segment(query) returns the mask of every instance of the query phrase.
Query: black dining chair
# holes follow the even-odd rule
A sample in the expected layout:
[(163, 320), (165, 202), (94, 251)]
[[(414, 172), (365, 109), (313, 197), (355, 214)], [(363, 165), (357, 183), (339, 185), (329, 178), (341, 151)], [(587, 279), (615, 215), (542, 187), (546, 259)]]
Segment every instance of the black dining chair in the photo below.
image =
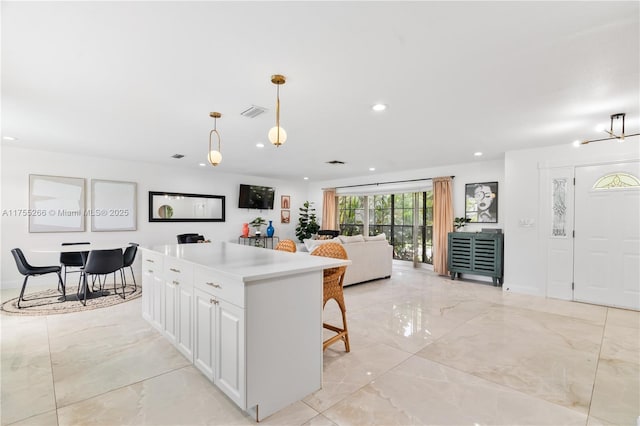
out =
[(15, 247), (11, 252), (15, 260), (18, 269), (21, 274), (25, 276), (17, 303), (17, 306), (20, 310), (20, 301), (24, 301), (24, 293), (26, 286), (29, 277), (43, 275), (51, 273), (56, 273), (58, 277), (58, 288), (62, 290), (62, 301), (66, 300), (66, 294), (65, 285), (62, 281), (61, 272), (61, 266), (33, 266), (28, 263), (21, 249)]
[(185, 242), (186, 243), (193, 243), (204, 242), (205, 240), (204, 236), (200, 235), (196, 235), (194, 236), (187, 236)]
[(178, 234), (177, 236), (177, 240), (178, 244), (183, 244), (188, 243), (187, 238), (190, 237), (197, 237), (200, 235), (196, 233), (188, 233), (186, 234)]
[(130, 244), (125, 250), (123, 256), (123, 275), (126, 281), (126, 274), (124, 268), (129, 267), (131, 272), (134, 284), (134, 293), (137, 289), (137, 284), (135, 279), (135, 275), (132, 266), (133, 262), (134, 262), (139, 244), (135, 243), (128, 243)]
[[(83, 305), (86, 305), (87, 294), (90, 293), (87, 283), (87, 275), (99, 276), (104, 275), (114, 274), (114, 292), (118, 295), (116, 284), (116, 272), (120, 272), (123, 291), (122, 297), (125, 298), (125, 283), (123, 275), (123, 271), (124, 259), (122, 249), (110, 249), (108, 250), (93, 250), (89, 252), (82, 270), (82, 286), (78, 288), (78, 297), (83, 299), (82, 301)], [(105, 281), (106, 284), (106, 276)]]
[[(64, 278), (63, 281), (66, 287), (67, 279), (67, 273), (81, 273), (80, 269), (83, 265), (83, 257), (82, 255), (83, 251), (76, 252), (64, 252), (60, 253), (60, 264), (63, 271)], [(72, 242), (70, 243), (62, 243), (61, 246), (89, 245), (89, 242)], [(68, 268), (77, 268), (77, 269), (69, 271), (68, 272)], [(79, 276), (78, 283), (78, 287), (80, 284), (81, 276)], [(88, 251), (84, 251), (85, 257)]]

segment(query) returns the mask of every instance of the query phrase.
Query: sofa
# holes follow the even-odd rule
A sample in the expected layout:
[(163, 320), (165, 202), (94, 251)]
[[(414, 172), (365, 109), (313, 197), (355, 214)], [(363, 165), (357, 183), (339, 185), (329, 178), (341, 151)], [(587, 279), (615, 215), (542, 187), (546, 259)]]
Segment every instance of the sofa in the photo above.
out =
[(373, 237), (363, 237), (362, 235), (350, 236), (339, 236), (332, 239), (316, 240), (310, 239), (304, 241), (305, 250), (310, 252), (319, 245), (329, 242), (334, 242), (342, 244), (349, 258), (353, 263), (347, 267), (344, 282), (344, 286), (382, 278), (386, 278), (391, 276), (393, 255), (393, 248), (387, 241), (383, 233), (381, 235)]

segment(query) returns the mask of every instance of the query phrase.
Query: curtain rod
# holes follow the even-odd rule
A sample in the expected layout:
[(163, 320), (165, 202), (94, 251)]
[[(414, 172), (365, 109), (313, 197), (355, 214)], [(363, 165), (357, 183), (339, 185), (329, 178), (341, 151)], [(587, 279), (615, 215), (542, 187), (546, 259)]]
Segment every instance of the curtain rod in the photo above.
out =
[[(433, 178), (421, 178), (419, 179), (402, 180), (396, 181), (391, 181), (375, 183), (361, 184), (355, 185), (339, 186), (331, 188), (322, 188), (322, 190), (333, 189), (338, 189), (358, 187), (367, 186), (376, 186), (384, 184), (389, 184), (400, 183), (413, 182), (420, 181), (433, 180)], [(452, 179), (456, 177), (454, 176), (450, 176)]]

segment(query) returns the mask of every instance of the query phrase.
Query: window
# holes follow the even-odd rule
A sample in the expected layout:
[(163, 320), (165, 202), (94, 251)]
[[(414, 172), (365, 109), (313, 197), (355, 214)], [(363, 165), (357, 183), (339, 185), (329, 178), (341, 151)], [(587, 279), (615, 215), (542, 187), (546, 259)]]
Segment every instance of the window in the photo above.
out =
[[(368, 196), (338, 196), (339, 220), (341, 235), (354, 235), (363, 233), (363, 229), (367, 226), (369, 235), (385, 234), (389, 242), (394, 248), (394, 259), (412, 261), (415, 255), (418, 262), (432, 264), (433, 195), (432, 190), (424, 192), (374, 195)], [(417, 223), (414, 227), (414, 214), (417, 214)], [(414, 247), (414, 233), (417, 238)], [(414, 209), (414, 200), (416, 204)]]
[(339, 215), (339, 227), (341, 235), (357, 235), (363, 233), (365, 217), (364, 219), (366, 197), (362, 196), (340, 196), (338, 205)]

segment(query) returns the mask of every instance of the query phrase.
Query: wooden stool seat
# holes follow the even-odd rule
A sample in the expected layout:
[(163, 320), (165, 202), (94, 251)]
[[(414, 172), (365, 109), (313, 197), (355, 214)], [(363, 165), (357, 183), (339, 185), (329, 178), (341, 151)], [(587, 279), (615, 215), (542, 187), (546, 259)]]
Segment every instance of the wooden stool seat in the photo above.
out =
[[(349, 338), (346, 317), (346, 308), (344, 299), (343, 286), (344, 277), (346, 270), (346, 266), (326, 269), (323, 272), (323, 308), (329, 300), (334, 299), (337, 303), (341, 311), (343, 324), (342, 328), (323, 322), (323, 327), (336, 333), (336, 334), (323, 342), (323, 350), (335, 342), (342, 340), (345, 345), (346, 352), (350, 352)], [(329, 257), (348, 260), (348, 256), (342, 245), (337, 243), (328, 243), (318, 246), (310, 255)]]
[(282, 240), (276, 245), (275, 250), (284, 251), (294, 253), (297, 251), (296, 243), (294, 241), (287, 239), (283, 239), (285, 240)]

